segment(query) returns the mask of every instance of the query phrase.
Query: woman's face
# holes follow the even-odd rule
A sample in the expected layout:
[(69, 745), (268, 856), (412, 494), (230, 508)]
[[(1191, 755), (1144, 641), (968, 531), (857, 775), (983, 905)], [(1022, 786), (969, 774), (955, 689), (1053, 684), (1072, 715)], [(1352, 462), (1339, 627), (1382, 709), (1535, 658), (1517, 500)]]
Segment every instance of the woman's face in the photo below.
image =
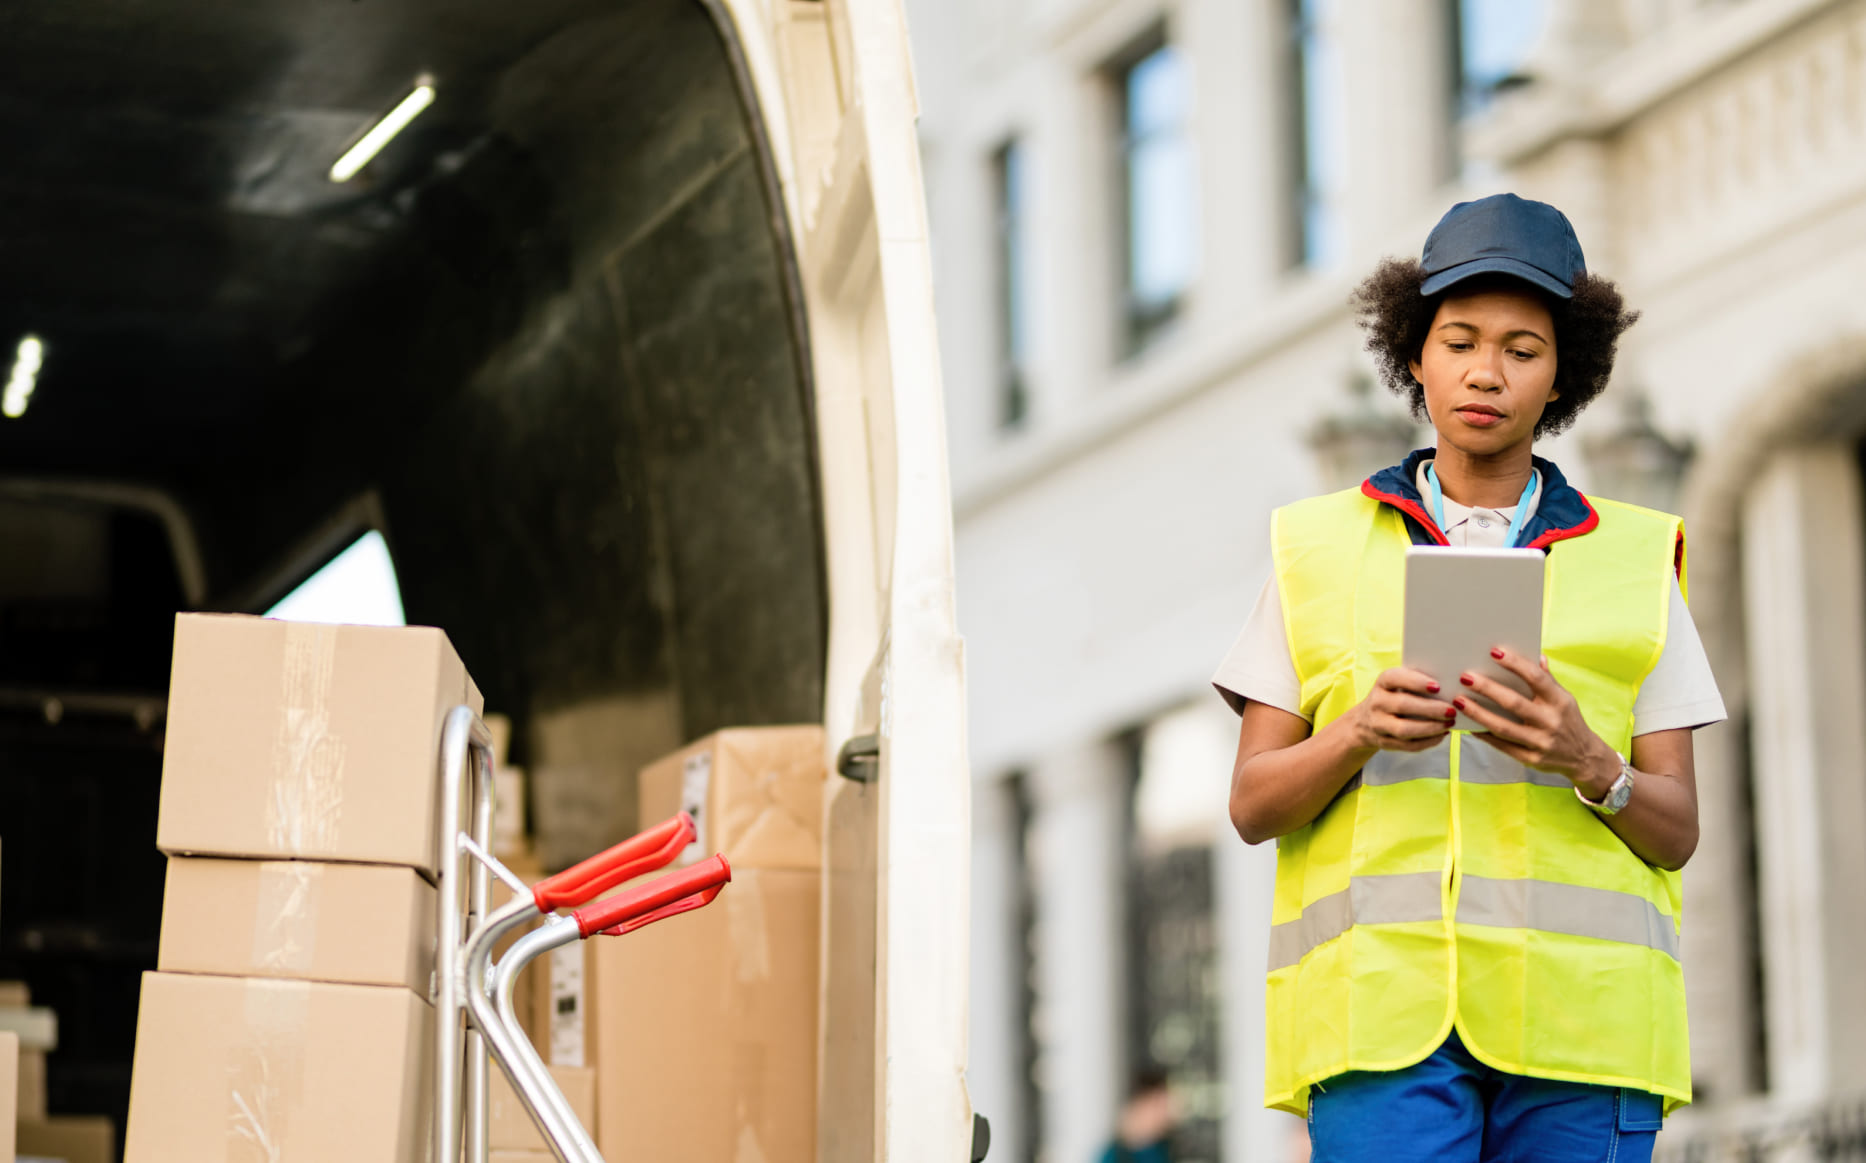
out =
[(1424, 341), (1420, 358), (1410, 364), (1412, 374), (1423, 386), (1427, 412), (1440, 440), (1469, 455), (1490, 457), (1530, 441), (1547, 404), (1559, 395), (1554, 386), (1557, 364), (1553, 320), (1541, 297), (1528, 290), (1494, 287), (1448, 296), (1438, 306)]

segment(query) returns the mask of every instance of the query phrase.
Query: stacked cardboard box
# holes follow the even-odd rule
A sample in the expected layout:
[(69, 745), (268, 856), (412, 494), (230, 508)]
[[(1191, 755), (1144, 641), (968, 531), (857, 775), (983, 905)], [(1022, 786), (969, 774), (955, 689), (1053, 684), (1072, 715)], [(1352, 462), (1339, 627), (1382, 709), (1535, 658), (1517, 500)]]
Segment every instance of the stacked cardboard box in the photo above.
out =
[[(519, 879), (530, 885), (545, 877), (528, 834), (526, 808), (526, 772), (507, 762), (511, 730), (509, 717), (489, 713), (483, 717), (491, 735), (495, 781), (495, 812), (493, 822), (493, 854)], [(549, 958), (545, 958), (527, 967), (514, 982), (514, 1007), (524, 1031), (536, 1046), (543, 1046), (540, 1021), (544, 1003), (541, 997), (548, 974)], [(494, 910), (511, 900), (512, 890), (495, 877), (492, 885)], [(495, 949), (495, 959), (502, 957), (514, 942), (531, 928), (527, 926), (505, 937)]]
[(32, 1006), (29, 989), (24, 982), (0, 982), (0, 1031), (10, 1035), (17, 1050), (12, 1085), (7, 1088), (11, 1093), (16, 1120), (20, 1122), (41, 1122), (47, 1118), (47, 1055), (56, 1048), (57, 1030), (56, 1014), (48, 1008)]
[(71, 1163), (113, 1163), (116, 1130), (110, 1119), (101, 1117), (50, 1116), (47, 1109), (47, 1056), (57, 1046), (57, 1016), (51, 1009), (31, 1005), (30, 993), (24, 982), (0, 982), (0, 1163), (11, 1163), (15, 1156), (56, 1158)]
[(598, 1142), (606, 1159), (677, 1158), (697, 1163), (732, 1163), (736, 1160), (806, 1161), (815, 1158), (816, 1064), (821, 826), (825, 760), (823, 731), (816, 726), (724, 730), (643, 770), (640, 782), (640, 820), (649, 825), (684, 809), (694, 813), (699, 835), (682, 862), (723, 851), (733, 868), (733, 881), (712, 905), (623, 937), (591, 940), (590, 987), (598, 1084)]
[(11, 1032), (0, 1032), (0, 1163), (15, 1163), (17, 1111), (16, 1099), (18, 1087), (19, 1043), (18, 1035)]
[(63, 1163), (114, 1163), (116, 1139), (113, 1120), (102, 1116), (55, 1116), (39, 1122), (22, 1122), (18, 1129), (17, 1151), (22, 1160), (57, 1160)]
[(181, 615), (177, 624), (157, 840), (170, 862), (157, 971), (144, 977), (125, 1163), (209, 1163), (256, 1158), (415, 1163), (428, 1155), (434, 916), (438, 838), (437, 753), (444, 718), (458, 704), (480, 711), (483, 701), (443, 633), (433, 629), (308, 625), (237, 616)]
[(517, 856), (530, 856), (531, 849), (528, 839), (526, 800), (526, 772), (507, 761), (512, 728), (509, 717), (501, 714), (486, 714), (484, 719), (492, 740), (493, 762), (496, 793), (493, 826), (493, 852), (502, 860)]
[[(491, 1072), (489, 1098), (488, 1142), (492, 1152), (533, 1153), (549, 1153), (549, 1147), (502, 1071), (495, 1067)], [(551, 1066), (550, 1072), (552, 1079), (567, 1100), (572, 1111), (586, 1128), (593, 1130), (596, 1122), (596, 1077), (593, 1069)]]

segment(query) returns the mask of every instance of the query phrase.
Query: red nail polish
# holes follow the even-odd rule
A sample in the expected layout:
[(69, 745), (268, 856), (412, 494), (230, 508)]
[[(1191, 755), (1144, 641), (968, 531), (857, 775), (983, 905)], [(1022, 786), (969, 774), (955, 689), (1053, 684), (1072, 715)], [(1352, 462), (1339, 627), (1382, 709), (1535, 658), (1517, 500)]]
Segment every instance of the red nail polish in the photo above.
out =
[(1453, 701), (1453, 705), (1459, 710), (1464, 710), (1466, 705), (1464, 699), (1460, 698), (1455, 698)]
[(1492, 657), (1499, 660), (1503, 659), (1504, 651), (1500, 648), (1493, 648), (1490, 652)]
[(1447, 709), (1445, 713), (1446, 720), (1455, 720), (1457, 716), (1457, 711), (1452, 709)]
[(1440, 691), (1440, 684), (1434, 681), (1428, 683), (1428, 692), (1435, 694)]
[(1464, 686), (1469, 687), (1474, 686), (1474, 679), (1467, 675), (1461, 675), (1460, 681)]

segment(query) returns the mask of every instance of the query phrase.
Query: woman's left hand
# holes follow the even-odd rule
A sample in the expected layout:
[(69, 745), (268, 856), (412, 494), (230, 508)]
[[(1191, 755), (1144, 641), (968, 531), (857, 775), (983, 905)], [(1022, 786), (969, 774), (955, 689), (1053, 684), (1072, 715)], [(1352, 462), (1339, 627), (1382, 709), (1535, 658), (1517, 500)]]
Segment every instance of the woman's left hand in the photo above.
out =
[(1577, 785), (1584, 795), (1599, 801), (1618, 775), (1621, 762), (1609, 746), (1588, 726), (1574, 697), (1551, 676), (1544, 663), (1539, 665), (1500, 647), (1491, 652), (1501, 665), (1524, 680), (1534, 696), (1529, 698), (1503, 683), (1470, 671), (1459, 678), (1469, 692), (1480, 694), (1522, 721), (1518, 723), (1466, 696), (1453, 700), (1457, 708), (1486, 729), (1475, 736), (1531, 769), (1564, 776)]

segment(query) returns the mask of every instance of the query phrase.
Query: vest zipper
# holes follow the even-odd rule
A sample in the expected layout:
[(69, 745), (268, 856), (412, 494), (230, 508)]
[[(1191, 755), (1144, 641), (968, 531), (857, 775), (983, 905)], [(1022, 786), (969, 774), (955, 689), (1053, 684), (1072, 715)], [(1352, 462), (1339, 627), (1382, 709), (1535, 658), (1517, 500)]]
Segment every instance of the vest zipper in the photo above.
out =
[(1448, 762), (1449, 766), (1448, 788), (1450, 797), (1450, 829), (1442, 904), (1448, 944), (1449, 982), (1449, 1003), (1454, 1029), (1456, 1024), (1458, 1005), (1458, 964), (1455, 914), (1462, 872), (1460, 859), (1461, 847), (1460, 775), (1462, 743), (1466, 733), (1455, 730), (1450, 733)]

